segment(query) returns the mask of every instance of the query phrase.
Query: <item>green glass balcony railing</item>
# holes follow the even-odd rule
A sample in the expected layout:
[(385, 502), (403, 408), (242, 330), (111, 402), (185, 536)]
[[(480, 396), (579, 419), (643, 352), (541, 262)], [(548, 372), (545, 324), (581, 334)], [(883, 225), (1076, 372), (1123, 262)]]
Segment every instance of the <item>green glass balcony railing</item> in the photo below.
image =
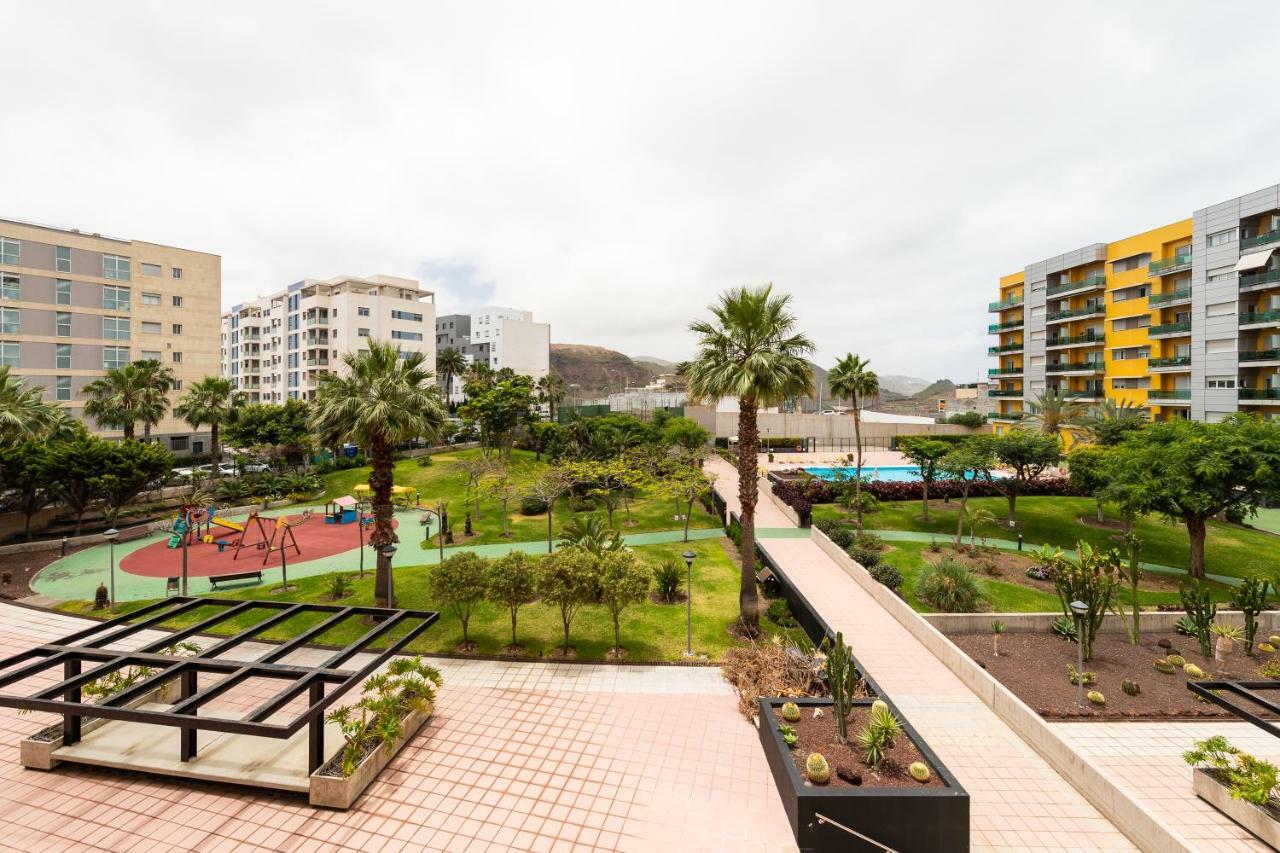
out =
[(1240, 276), (1238, 282), (1241, 288), (1265, 284), (1280, 281), (1280, 269)]
[(1078, 344), (1095, 343), (1100, 346), (1105, 343), (1105, 338), (1095, 334), (1083, 334), (1074, 336), (1050, 338), (1046, 340), (1046, 347), (1064, 346)]
[(1239, 314), (1239, 324), (1244, 325), (1280, 321), (1280, 310), (1271, 310), (1267, 311), (1251, 311)]
[(1191, 396), (1191, 389), (1151, 389), (1148, 392), (1148, 400), (1190, 400)]
[(1020, 389), (994, 389), (988, 391), (988, 397), (1022, 397), (1024, 392)]
[(1152, 275), (1163, 275), (1191, 265), (1192, 261), (1192, 255), (1190, 251), (1175, 254), (1173, 257), (1166, 258), (1149, 263), (1148, 272)]
[(1252, 237), (1241, 239), (1240, 246), (1243, 249), (1261, 246), (1280, 241), (1280, 230), (1272, 230), (1272, 231)]
[(1191, 331), (1191, 321), (1178, 322), (1158, 325), (1149, 327), (1148, 332), (1149, 336), (1154, 336), (1187, 332)]
[(1061, 283), (1052, 287), (1048, 287), (1047, 294), (1050, 297), (1063, 293), (1106, 286), (1106, 276), (1098, 275), (1093, 275), (1077, 281)]
[(1059, 311), (1048, 313), (1045, 320), (1052, 321), (1070, 319), (1095, 315), (1105, 312), (1105, 307), (1099, 303), (1095, 305), (1088, 305), (1082, 308)]
[(1023, 327), (1024, 323), (1024, 319), (1019, 319), (996, 324), (990, 324), (987, 331), (991, 334), (997, 334), (1005, 331), (1014, 330)]
[(1175, 356), (1171, 357), (1153, 358), (1148, 360), (1148, 367), (1153, 368), (1189, 366), (1191, 363), (1191, 356)]
[(1280, 360), (1280, 349), (1267, 349), (1269, 350), (1247, 351), (1242, 351), (1238, 354), (1240, 363), (1251, 362), (1274, 361)]
[(1242, 400), (1280, 400), (1280, 388), (1240, 388), (1238, 391), (1238, 398)]
[(1168, 292), (1149, 295), (1149, 305), (1156, 306), (1174, 303), (1191, 299), (1192, 295), (1192, 288), (1186, 288)]
[(995, 420), (1015, 421), (1020, 420), (1026, 417), (1026, 413), (1021, 411), (1014, 411), (1012, 412), (1007, 412), (994, 414), (989, 416), (990, 419)]
[(1007, 344), (989, 347), (988, 352), (989, 355), (997, 355), (1003, 353), (1019, 351), (1025, 347), (1021, 341)]
[(1101, 361), (1084, 361), (1086, 362), (1050, 364), (1046, 368), (1046, 372), (1051, 373), (1078, 372), (1085, 371), (1105, 371), (1105, 364)]
[(1015, 376), (1023, 374), (1023, 367), (1012, 367), (1010, 368), (990, 368), (988, 371), (988, 377), (1011, 376)]
[(989, 311), (1001, 311), (1018, 307), (1023, 304), (1023, 297), (1014, 297), (1008, 300), (989, 303)]

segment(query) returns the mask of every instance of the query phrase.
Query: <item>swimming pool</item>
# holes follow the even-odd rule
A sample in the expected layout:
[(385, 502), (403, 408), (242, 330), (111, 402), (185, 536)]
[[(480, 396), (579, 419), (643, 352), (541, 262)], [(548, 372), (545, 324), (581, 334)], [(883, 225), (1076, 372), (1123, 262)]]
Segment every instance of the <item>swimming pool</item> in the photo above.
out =
[[(864, 465), (862, 469), (863, 479), (891, 482), (920, 482), (920, 468), (914, 465), (900, 466), (880, 466)], [(856, 470), (852, 465), (844, 467), (803, 467), (804, 471), (821, 479), (831, 481), (843, 477), (852, 479)], [(997, 477), (1004, 476), (1000, 473), (995, 473)]]

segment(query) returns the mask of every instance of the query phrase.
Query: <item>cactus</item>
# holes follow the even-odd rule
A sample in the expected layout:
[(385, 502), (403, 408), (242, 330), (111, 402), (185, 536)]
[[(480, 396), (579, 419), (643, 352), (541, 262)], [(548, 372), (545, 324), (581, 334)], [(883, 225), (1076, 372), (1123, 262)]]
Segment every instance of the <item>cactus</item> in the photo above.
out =
[(917, 761), (910, 764), (908, 769), (910, 774), (916, 781), (924, 783), (929, 781), (931, 777), (930, 769), (922, 762)]
[(1201, 655), (1207, 658), (1213, 655), (1210, 640), (1210, 629), (1216, 615), (1216, 605), (1213, 601), (1211, 591), (1201, 580), (1185, 581), (1179, 586), (1179, 595), (1194, 635), (1198, 641)]
[(1206, 673), (1193, 663), (1188, 663), (1184, 665), (1183, 670), (1186, 675), (1193, 679), (1202, 679), (1207, 678)]
[(1258, 669), (1259, 674), (1267, 678), (1280, 680), (1280, 659), (1273, 659), (1268, 660), (1263, 666)]
[(1087, 699), (1092, 703), (1098, 705), (1105, 705), (1105, 697), (1101, 692), (1094, 690), (1096, 691), (1089, 691), (1086, 695)]
[(1180, 654), (1171, 654), (1167, 656), (1167, 660), (1175, 667), (1183, 667), (1187, 662)]
[(816, 785), (826, 785), (830, 779), (830, 767), (825, 757), (818, 753), (812, 753), (806, 758), (805, 767), (806, 776), (810, 782)]
[(1128, 679), (1122, 680), (1122, 691), (1129, 696), (1138, 696), (1141, 692), (1141, 688), (1137, 683)]
[(848, 726), (847, 719), (851, 710), (853, 699), (862, 686), (862, 680), (854, 664), (851, 648), (843, 642), (843, 634), (838, 632), (833, 643), (829, 639), (823, 643), (826, 653), (826, 666), (828, 678), (828, 687), (831, 694), (837, 727), (840, 744), (848, 744)]
[(1257, 645), (1258, 650), (1268, 654), (1276, 652), (1276, 646), (1269, 642), (1262, 642)]
[(1271, 635), (1267, 638), (1269, 643), (1274, 646), (1280, 647), (1280, 635)]
[(1258, 628), (1257, 614), (1266, 609), (1269, 582), (1251, 575), (1243, 581), (1236, 591), (1234, 598), (1236, 605), (1243, 613), (1245, 649), (1247, 655), (1252, 656), (1254, 640)]
[(1067, 669), (1070, 683), (1073, 685), (1078, 685), (1082, 683), (1087, 686), (1096, 682), (1096, 673), (1086, 670), (1082, 672), (1077, 670), (1073, 664), (1067, 663)]
[(887, 703), (881, 699), (875, 699), (871, 705), (871, 711), (874, 712), (881, 710), (886, 711), (890, 710)]
[(788, 722), (795, 722), (799, 720), (801, 715), (799, 707), (793, 702), (785, 702), (780, 709), (780, 715), (782, 719)]
[(778, 729), (785, 743), (789, 746), (793, 746), (798, 741), (798, 735), (793, 726), (786, 724), (779, 724)]
[(1155, 661), (1154, 666), (1157, 671), (1166, 674), (1173, 674), (1176, 670), (1176, 666), (1167, 658), (1160, 658)]

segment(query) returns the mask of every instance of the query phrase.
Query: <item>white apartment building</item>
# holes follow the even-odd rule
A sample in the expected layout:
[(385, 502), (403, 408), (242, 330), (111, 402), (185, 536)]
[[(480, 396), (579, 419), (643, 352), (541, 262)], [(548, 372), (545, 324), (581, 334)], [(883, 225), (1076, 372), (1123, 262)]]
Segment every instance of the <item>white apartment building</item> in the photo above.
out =
[(362, 277), (342, 276), (326, 280), (305, 279), (273, 294), (234, 306), (222, 315), (221, 342), (222, 373), (251, 402), (279, 403), (287, 399), (313, 399), (321, 375), (339, 367), (342, 354), (366, 348), (364, 342), (369, 338), (393, 342), (406, 352), (424, 352), (428, 366), (434, 369), (436, 346), (434, 293), (422, 289), (417, 280), (384, 275)]
[[(550, 372), (550, 324), (533, 321), (532, 311), (485, 305), (468, 314), (445, 315), (436, 320), (436, 350), (451, 347), (460, 350), (470, 363), (485, 361), (495, 370), (509, 368), (517, 374), (531, 376), (535, 381)], [(448, 397), (455, 401), (461, 399), (464, 380), (458, 377), (454, 381)]]

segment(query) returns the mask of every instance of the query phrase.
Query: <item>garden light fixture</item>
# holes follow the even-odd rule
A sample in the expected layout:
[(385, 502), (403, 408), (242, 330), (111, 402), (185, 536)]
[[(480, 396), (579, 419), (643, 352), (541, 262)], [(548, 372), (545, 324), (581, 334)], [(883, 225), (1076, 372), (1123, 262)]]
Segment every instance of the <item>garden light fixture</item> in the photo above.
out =
[(687, 648), (684, 654), (686, 658), (693, 658), (691, 640), (691, 623), (692, 591), (692, 567), (696, 554), (690, 550), (686, 550), (682, 556), (686, 564), (688, 576), (687, 587)]
[(1083, 653), (1082, 632), (1084, 628), (1083, 621), (1088, 612), (1088, 605), (1081, 601), (1075, 600), (1069, 603), (1069, 607), (1074, 617), (1076, 632), (1077, 654), (1077, 670), (1079, 674), (1077, 678), (1077, 705), (1081, 708), (1085, 708), (1084, 688), (1085, 682), (1084, 674)]
[(114, 546), (119, 534), (118, 530), (113, 527), (104, 532), (104, 537), (109, 544), (110, 562), (109, 578), (110, 584), (110, 607), (113, 612), (116, 607), (115, 574)]

